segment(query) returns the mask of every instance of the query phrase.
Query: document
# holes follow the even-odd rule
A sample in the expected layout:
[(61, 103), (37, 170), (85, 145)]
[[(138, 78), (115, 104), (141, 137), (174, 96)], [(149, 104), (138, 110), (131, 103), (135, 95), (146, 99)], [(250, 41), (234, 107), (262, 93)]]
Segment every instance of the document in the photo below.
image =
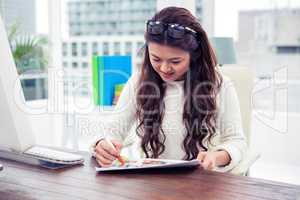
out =
[(198, 167), (200, 164), (198, 160), (184, 161), (186, 160), (178, 160), (158, 159), (153, 159), (145, 158), (147, 159), (142, 159), (134, 161), (126, 160), (125, 163), (121, 163), (117, 160), (114, 161), (111, 167), (96, 167), (96, 171), (98, 172), (115, 171), (130, 170), (145, 169), (174, 168), (189, 168)]

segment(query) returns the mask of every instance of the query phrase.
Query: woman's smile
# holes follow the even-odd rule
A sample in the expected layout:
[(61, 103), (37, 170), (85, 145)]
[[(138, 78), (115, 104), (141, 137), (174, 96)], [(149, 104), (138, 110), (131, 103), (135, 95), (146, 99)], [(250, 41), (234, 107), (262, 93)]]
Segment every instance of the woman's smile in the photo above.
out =
[(179, 48), (169, 46), (152, 42), (149, 42), (148, 45), (150, 57), (150, 61), (153, 68), (160, 76), (164, 81), (173, 81), (180, 80), (187, 71), (188, 71), (190, 63), (190, 53)]
[(162, 72), (160, 73), (163, 78), (164, 79), (168, 79), (166, 80), (172, 79), (172, 78), (175, 73), (164, 73)]

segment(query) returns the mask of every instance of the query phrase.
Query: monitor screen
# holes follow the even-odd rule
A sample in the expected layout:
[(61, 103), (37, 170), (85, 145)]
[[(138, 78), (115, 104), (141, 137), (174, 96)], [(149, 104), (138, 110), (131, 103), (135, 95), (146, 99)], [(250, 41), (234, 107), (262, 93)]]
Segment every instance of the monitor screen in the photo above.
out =
[(35, 139), (33, 134), (31, 125), (29, 121), (28, 116), (23, 110), (20, 102), (24, 102), (24, 96), (21, 85), (11, 51), (8, 40), (7, 35), (3, 21), (0, 16), (0, 70), (0, 114), (0, 149), (8, 149), (18, 151), (23, 151), (35, 144)]

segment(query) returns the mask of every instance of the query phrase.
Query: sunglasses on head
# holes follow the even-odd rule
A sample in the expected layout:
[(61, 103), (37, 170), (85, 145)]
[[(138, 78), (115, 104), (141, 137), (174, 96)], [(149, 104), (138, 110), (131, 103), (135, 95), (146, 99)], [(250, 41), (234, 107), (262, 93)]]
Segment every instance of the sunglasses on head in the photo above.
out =
[(167, 35), (172, 38), (177, 39), (182, 39), (185, 35), (186, 34), (192, 34), (197, 40), (197, 32), (194, 30), (188, 27), (183, 26), (175, 23), (170, 23), (166, 24), (162, 22), (158, 21), (148, 20), (147, 23), (147, 32), (152, 35), (160, 35), (167, 31)]

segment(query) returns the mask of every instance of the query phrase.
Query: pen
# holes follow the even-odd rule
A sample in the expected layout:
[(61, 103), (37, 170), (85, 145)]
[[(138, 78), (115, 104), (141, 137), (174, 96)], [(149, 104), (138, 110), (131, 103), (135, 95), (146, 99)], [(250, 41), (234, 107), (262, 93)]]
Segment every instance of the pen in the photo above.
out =
[[(111, 141), (107, 138), (105, 138), (105, 141), (116, 151), (117, 151), (115, 147)], [(117, 157), (118, 160), (121, 164), (121, 166), (125, 164), (125, 162), (121, 156), (119, 154)]]

